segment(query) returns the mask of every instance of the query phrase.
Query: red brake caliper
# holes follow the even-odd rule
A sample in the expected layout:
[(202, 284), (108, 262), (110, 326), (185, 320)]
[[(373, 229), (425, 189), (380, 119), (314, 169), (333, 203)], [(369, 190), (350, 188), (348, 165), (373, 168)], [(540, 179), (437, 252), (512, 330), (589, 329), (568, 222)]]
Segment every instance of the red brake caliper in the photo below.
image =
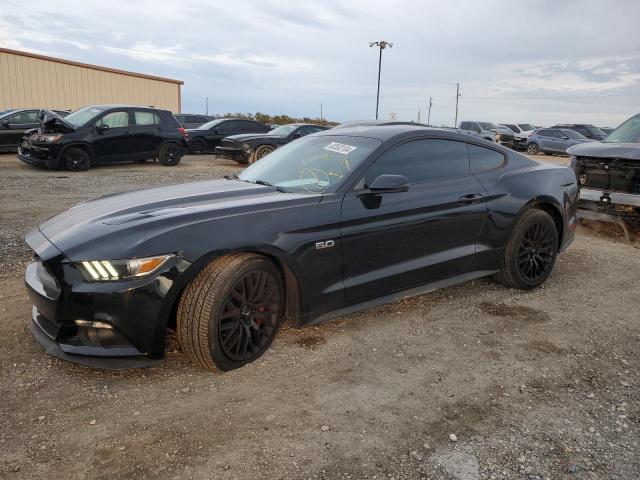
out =
[[(262, 305), (258, 307), (258, 312), (260, 313), (264, 313), (266, 310), (266, 306)], [(261, 326), (262, 320), (261, 318), (256, 318), (255, 321), (256, 325)]]

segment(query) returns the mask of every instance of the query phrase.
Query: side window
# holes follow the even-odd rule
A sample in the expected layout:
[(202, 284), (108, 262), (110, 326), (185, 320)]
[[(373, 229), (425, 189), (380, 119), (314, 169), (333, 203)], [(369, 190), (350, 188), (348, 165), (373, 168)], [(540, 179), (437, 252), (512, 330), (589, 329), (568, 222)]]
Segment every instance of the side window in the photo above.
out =
[(537, 132), (537, 135), (545, 137), (550, 137), (550, 130), (541, 130)]
[(471, 126), (470, 122), (462, 122), (460, 125), (460, 129), (467, 130), (471, 130), (472, 128), (472, 124)]
[(155, 125), (160, 123), (158, 116), (154, 112), (144, 111), (134, 111), (134, 117), (135, 125)]
[(465, 143), (456, 141), (435, 139), (427, 139), (411, 141), (396, 147), (385, 153), (370, 167), (365, 176), (365, 184), (370, 185), (379, 176), (383, 174), (405, 175), (412, 184), (441, 179), (457, 177), (468, 175), (469, 171), (469, 160)]
[(476, 173), (497, 168), (504, 165), (505, 158), (503, 154), (491, 149), (469, 144), (467, 146), (469, 155), (471, 172)]
[(238, 121), (225, 121), (221, 123), (220, 123), (217, 127), (218, 132), (222, 134), (232, 134), (237, 132), (238, 130), (237, 125)]
[(37, 117), (38, 115), (38, 111), (24, 111), (26, 112), (21, 112), (14, 115), (4, 120), (10, 124), (21, 124), (38, 123)]
[(548, 136), (554, 138), (558, 139), (562, 137), (564, 134), (558, 130), (549, 130), (548, 132)]
[(591, 133), (588, 129), (581, 126), (578, 126), (572, 129), (576, 131), (579, 133), (589, 138), (591, 137)]
[(107, 126), (110, 128), (116, 128), (125, 127), (129, 126), (129, 115), (127, 111), (116, 111), (107, 114), (96, 122), (96, 127)]
[(185, 116), (185, 122), (188, 123), (207, 123), (205, 122), (209, 121), (204, 118), (199, 116)]
[(304, 134), (302, 135), (306, 135), (314, 133), (321, 131), (325, 130), (324, 129), (320, 127), (310, 126), (306, 127), (303, 127), (300, 132)]

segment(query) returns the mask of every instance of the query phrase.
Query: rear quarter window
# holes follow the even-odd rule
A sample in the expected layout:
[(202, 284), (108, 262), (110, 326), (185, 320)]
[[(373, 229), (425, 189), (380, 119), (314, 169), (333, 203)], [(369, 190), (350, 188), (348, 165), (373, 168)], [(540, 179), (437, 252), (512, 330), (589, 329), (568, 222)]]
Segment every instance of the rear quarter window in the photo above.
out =
[(474, 145), (469, 144), (467, 145), (469, 156), (471, 172), (473, 173), (477, 173), (502, 167), (505, 163), (505, 155), (494, 150)]

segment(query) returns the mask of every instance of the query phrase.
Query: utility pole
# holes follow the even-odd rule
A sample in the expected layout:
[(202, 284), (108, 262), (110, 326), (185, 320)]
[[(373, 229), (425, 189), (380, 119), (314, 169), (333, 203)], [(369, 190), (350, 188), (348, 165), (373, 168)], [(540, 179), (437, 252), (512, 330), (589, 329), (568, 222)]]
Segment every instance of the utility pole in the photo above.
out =
[(420, 123), (420, 120), (421, 112), (420, 108), (418, 109), (417, 122)]
[(433, 102), (432, 101), (432, 97), (430, 97), (428, 112), (427, 125), (430, 125), (430, 115)]
[(320, 120), (322, 126), (324, 124), (323, 119), (323, 107), (322, 103), (319, 104), (320, 108)]
[(208, 111), (208, 97), (206, 97), (206, 114), (207, 116), (209, 112)]
[(454, 128), (457, 128), (458, 124), (457, 119), (458, 121), (458, 108), (459, 98), (461, 95), (459, 92), (460, 84), (458, 83), (460, 82), (456, 83), (456, 93), (455, 112), (455, 119)]
[(378, 46), (379, 48), (379, 66), (378, 70), (377, 91), (376, 110), (376, 114), (375, 118), (378, 119), (379, 104), (380, 86), (381, 72), (381, 68), (382, 50), (386, 48), (387, 46), (391, 48), (393, 47), (393, 43), (388, 42), (383, 40), (384, 41), (369, 42), (369, 47)]

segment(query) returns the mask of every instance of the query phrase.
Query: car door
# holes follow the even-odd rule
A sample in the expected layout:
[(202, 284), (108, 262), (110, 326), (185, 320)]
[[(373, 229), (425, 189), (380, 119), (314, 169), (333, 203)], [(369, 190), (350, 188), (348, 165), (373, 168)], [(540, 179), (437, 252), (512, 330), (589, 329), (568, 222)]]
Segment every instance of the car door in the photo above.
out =
[(98, 161), (114, 162), (131, 160), (134, 155), (135, 150), (134, 141), (131, 134), (131, 116), (128, 109), (111, 110), (106, 113), (96, 121), (92, 133), (92, 145), (94, 149), (95, 156)]
[[(343, 201), (341, 220), (345, 296), (350, 303), (356, 302), (431, 281), (463, 273), (475, 255), (477, 239), (487, 215), (484, 188), (470, 172), (466, 142), (440, 139), (417, 139), (393, 147), (381, 155), (369, 168), (355, 189), (347, 193)], [(404, 175), (410, 180), (409, 191), (373, 194), (365, 188), (381, 174)]]
[(549, 130), (549, 142), (550, 146), (549, 150), (556, 152), (560, 152), (565, 153), (565, 141), (564, 139), (565, 135), (559, 130)]
[(207, 137), (208, 143), (211, 150), (215, 149), (215, 147), (219, 145), (221, 139), (229, 136), (242, 133), (241, 125), (240, 121), (236, 120), (227, 120), (218, 124), (214, 127), (215, 131), (214, 133), (210, 133)]
[(39, 110), (24, 110), (8, 116), (0, 120), (0, 148), (5, 149), (16, 149), (24, 135), (25, 131), (40, 126), (37, 118)]
[(132, 109), (133, 119), (133, 124), (130, 130), (133, 144), (132, 159), (139, 160), (152, 158), (162, 142), (161, 121), (159, 115), (151, 110), (140, 110)]
[(553, 149), (552, 137), (550, 135), (550, 130), (541, 130), (536, 133), (539, 150), (546, 151), (552, 151)]

